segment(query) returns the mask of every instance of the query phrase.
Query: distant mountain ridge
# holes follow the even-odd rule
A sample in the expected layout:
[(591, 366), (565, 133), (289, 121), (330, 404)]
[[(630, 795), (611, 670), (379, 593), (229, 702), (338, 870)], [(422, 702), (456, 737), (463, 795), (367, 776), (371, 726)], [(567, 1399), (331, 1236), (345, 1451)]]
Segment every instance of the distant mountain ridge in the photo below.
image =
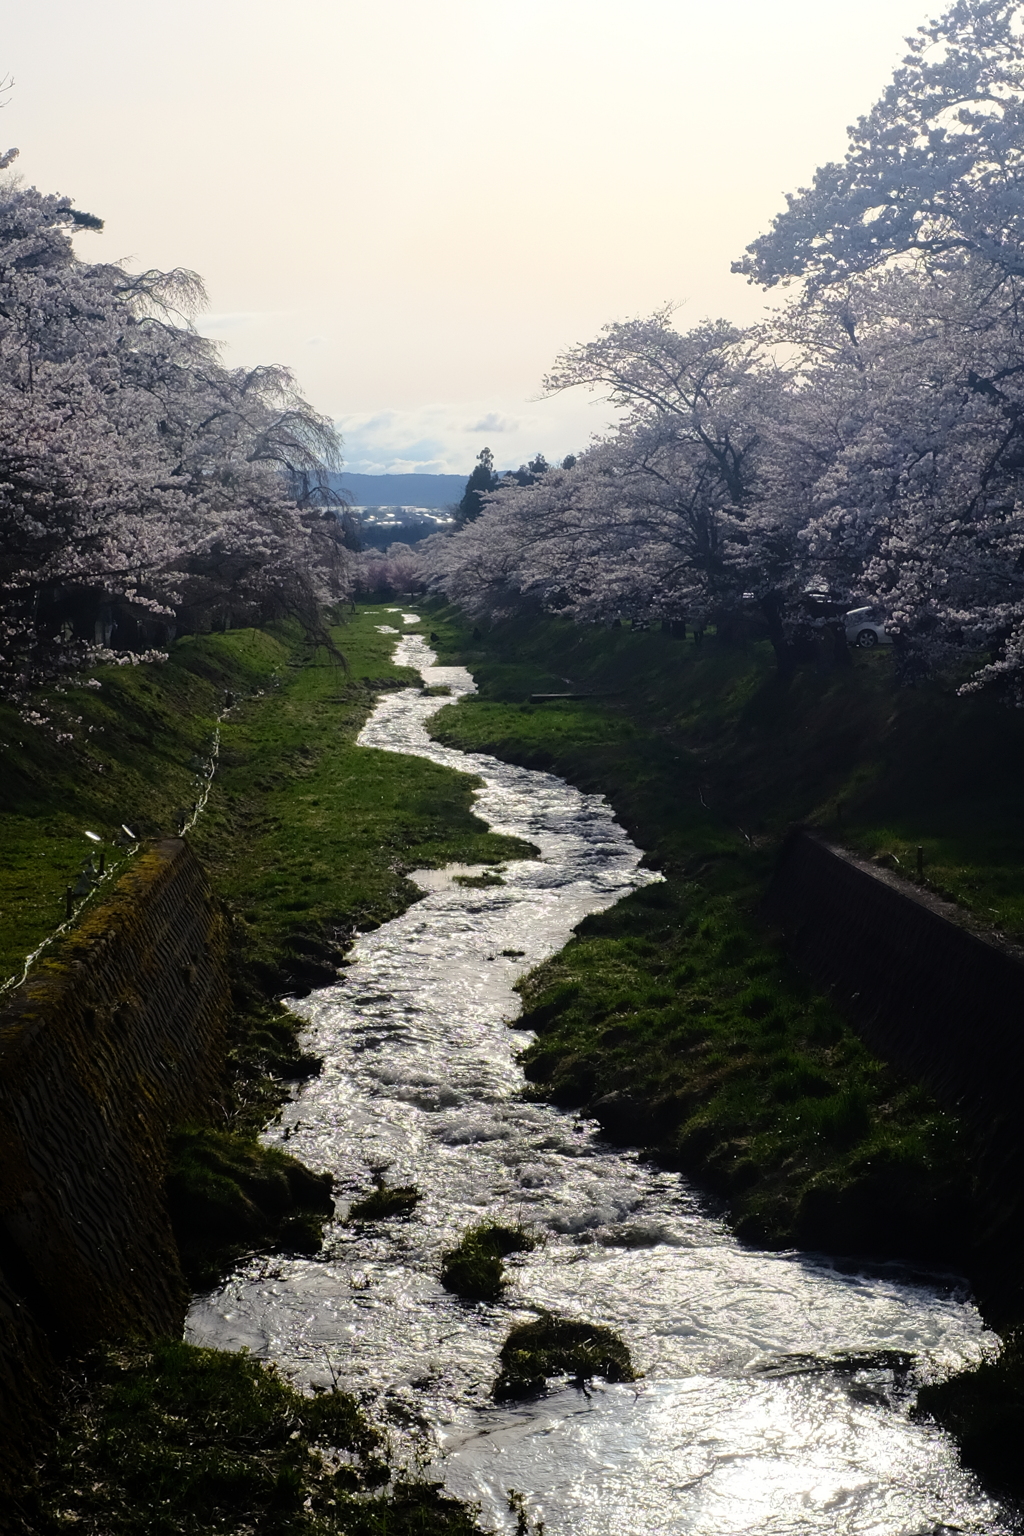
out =
[(442, 509), (454, 502), (458, 502), (464, 493), (468, 476), (462, 475), (419, 473), (402, 473), (378, 475), (344, 472), (330, 475), (331, 485), (357, 506), (389, 506), (400, 505)]

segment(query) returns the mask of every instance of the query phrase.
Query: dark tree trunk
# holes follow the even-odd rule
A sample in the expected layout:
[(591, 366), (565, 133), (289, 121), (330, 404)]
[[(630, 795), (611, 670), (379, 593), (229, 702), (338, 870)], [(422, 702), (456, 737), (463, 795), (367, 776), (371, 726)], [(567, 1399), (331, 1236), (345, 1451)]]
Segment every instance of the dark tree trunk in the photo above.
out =
[(776, 594), (770, 594), (760, 601), (761, 610), (775, 654), (778, 677), (783, 680), (788, 680), (793, 676), (795, 669), (795, 661), (791, 644), (786, 636), (782, 618), (782, 604)]
[(853, 667), (853, 658), (851, 649), (847, 639), (845, 624), (840, 622), (828, 626), (832, 642), (833, 661), (836, 667), (842, 669)]

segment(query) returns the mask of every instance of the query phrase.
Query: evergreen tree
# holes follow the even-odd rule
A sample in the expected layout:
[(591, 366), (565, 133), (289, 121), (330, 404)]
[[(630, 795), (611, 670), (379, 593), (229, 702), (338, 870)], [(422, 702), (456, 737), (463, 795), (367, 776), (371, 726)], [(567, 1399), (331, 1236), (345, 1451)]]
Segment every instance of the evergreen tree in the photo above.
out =
[(484, 447), (478, 456), (478, 460), (468, 480), (464, 494), (457, 507), (455, 520), (458, 527), (462, 527), (478, 518), (483, 509), (484, 503), (483, 498), (497, 486), (498, 478), (494, 472), (494, 457), (489, 447)]
[(521, 487), (532, 485), (547, 472), (550, 467), (543, 454), (539, 452), (527, 465), (520, 465), (518, 470), (508, 472), (505, 478), (513, 480)]

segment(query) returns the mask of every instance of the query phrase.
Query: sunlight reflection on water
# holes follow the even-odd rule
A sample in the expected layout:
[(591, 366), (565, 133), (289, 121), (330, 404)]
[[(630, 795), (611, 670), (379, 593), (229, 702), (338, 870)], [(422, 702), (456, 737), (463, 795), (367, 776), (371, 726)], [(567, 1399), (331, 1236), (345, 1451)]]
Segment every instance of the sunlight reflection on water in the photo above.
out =
[[(420, 1418), (436, 1471), (456, 1494), (482, 1502), (485, 1524), (508, 1531), (507, 1489), (524, 1490), (531, 1517), (544, 1516), (550, 1536), (825, 1532), (862, 1536), (916, 1536), (952, 1530), (997, 1534), (1017, 1527), (959, 1468), (951, 1442), (905, 1414), (913, 1391), (891, 1369), (822, 1369), (844, 1353), (902, 1349), (915, 1355), (915, 1380), (942, 1375), (990, 1351), (992, 1340), (958, 1287), (884, 1268), (838, 1266), (816, 1255), (763, 1253), (741, 1247), (683, 1181), (599, 1140), (592, 1125), (547, 1105), (523, 1102), (516, 1053), (529, 1038), (506, 1028), (518, 1010), (512, 983), (567, 942), (575, 923), (654, 878), (602, 799), (581, 793), (555, 777), (442, 747), (426, 736), (425, 721), (450, 700), (409, 689), (382, 698), (359, 739), (366, 747), (421, 755), (483, 778), (476, 810), (495, 830), (522, 836), (540, 848), (540, 858), (503, 865), (503, 885), (473, 889), (424, 871), (424, 898), (396, 920), (358, 940), (343, 980), (295, 1005), (325, 1066), (266, 1135), (337, 1179), (342, 1216), (375, 1167), (424, 1191), (412, 1219), (361, 1229), (333, 1225), (322, 1256), (250, 1261), (190, 1311), (188, 1338), (270, 1357), (302, 1383), (331, 1381), (371, 1394), (381, 1415), (405, 1426)], [(637, 1385), (555, 1390), (539, 1401), (499, 1409), (489, 1397), (498, 1351), (510, 1324), (541, 1307), (617, 1327), (645, 1376)], [(512, 1264), (513, 1286), (499, 1305), (466, 1305), (442, 1290), (437, 1279), (441, 1251), (483, 1213), (534, 1223), (547, 1241)], [(395, 658), (460, 696), (475, 686), (463, 668), (440, 668), (421, 637), (403, 635)]]

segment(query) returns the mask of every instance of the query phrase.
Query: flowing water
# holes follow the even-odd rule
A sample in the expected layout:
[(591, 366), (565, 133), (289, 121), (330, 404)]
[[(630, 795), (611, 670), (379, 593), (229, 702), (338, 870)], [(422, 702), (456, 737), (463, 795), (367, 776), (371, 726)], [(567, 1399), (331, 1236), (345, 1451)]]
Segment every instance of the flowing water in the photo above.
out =
[[(508, 1489), (523, 1491), (531, 1520), (543, 1518), (549, 1536), (728, 1536), (823, 1532), (855, 1536), (914, 1536), (951, 1531), (998, 1533), (1019, 1529), (1011, 1513), (985, 1498), (942, 1433), (907, 1417), (915, 1386), (989, 1354), (993, 1341), (956, 1283), (794, 1253), (764, 1253), (741, 1247), (684, 1181), (600, 1140), (592, 1123), (522, 1098), (517, 1053), (530, 1037), (507, 1028), (517, 1011), (514, 980), (563, 946), (583, 915), (605, 908), (652, 876), (602, 798), (582, 794), (555, 777), (438, 746), (424, 724), (448, 700), (409, 689), (382, 698), (359, 739), (367, 747), (420, 755), (483, 779), (475, 808), (495, 830), (529, 839), (541, 856), (504, 865), (501, 885), (467, 887), (453, 870), (418, 875), (425, 895), (402, 916), (358, 940), (344, 979), (296, 1004), (324, 1066), (266, 1135), (338, 1181), (340, 1218), (382, 1169), (389, 1183), (417, 1185), (424, 1195), (412, 1218), (365, 1227), (331, 1226), (322, 1256), (251, 1260), (191, 1309), (188, 1338), (272, 1359), (301, 1384), (334, 1382), (370, 1396), (380, 1417), (402, 1427), (453, 1493), (480, 1502), (486, 1526), (512, 1531)], [(644, 1377), (632, 1386), (559, 1387), (534, 1402), (497, 1406), (489, 1395), (507, 1328), (542, 1308), (618, 1329)], [(546, 1241), (510, 1266), (514, 1283), (502, 1303), (466, 1304), (443, 1290), (437, 1279), (441, 1252), (485, 1214), (533, 1224)], [(464, 669), (439, 668), (421, 637), (401, 635), (395, 658), (458, 695), (474, 689)], [(909, 1376), (885, 1351), (913, 1355)]]

